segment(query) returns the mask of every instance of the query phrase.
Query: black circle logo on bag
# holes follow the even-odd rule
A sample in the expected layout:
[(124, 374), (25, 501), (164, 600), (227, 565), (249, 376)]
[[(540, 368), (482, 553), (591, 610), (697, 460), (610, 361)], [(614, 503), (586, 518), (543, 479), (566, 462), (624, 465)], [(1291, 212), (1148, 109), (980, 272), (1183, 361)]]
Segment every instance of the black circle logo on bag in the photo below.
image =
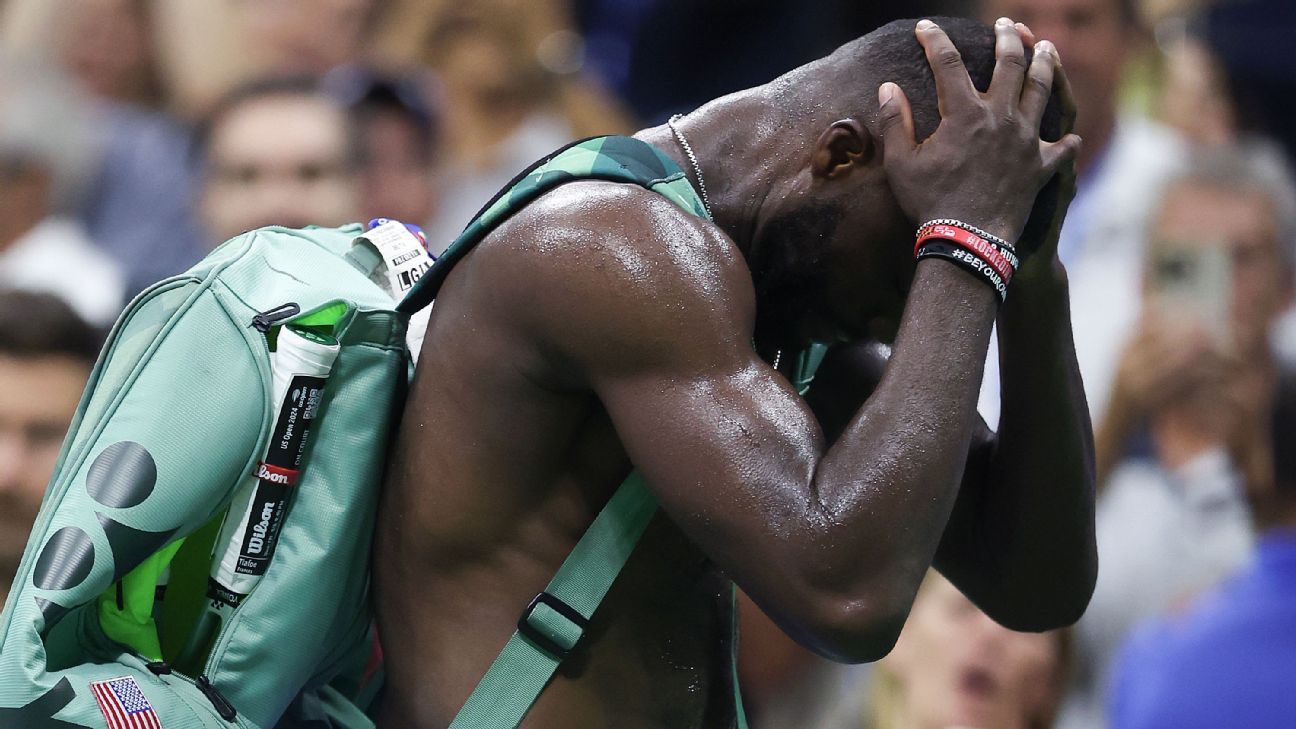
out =
[(95, 501), (105, 506), (123, 509), (131, 508), (144, 502), (152, 494), (157, 482), (157, 467), (153, 457), (145, 447), (133, 441), (119, 441), (108, 446), (95, 458), (86, 475), (86, 490)]

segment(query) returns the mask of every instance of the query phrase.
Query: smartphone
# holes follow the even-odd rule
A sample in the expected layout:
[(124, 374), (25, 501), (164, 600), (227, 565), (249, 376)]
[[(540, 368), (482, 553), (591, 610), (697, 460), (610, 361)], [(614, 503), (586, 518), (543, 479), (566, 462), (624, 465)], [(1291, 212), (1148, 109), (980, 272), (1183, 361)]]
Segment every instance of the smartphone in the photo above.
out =
[(1225, 350), (1230, 346), (1233, 338), (1231, 316), (1233, 286), (1232, 257), (1222, 241), (1195, 241), (1189, 242), (1157, 241), (1152, 244), (1147, 272), (1149, 305), (1155, 307), (1165, 319), (1200, 328)]

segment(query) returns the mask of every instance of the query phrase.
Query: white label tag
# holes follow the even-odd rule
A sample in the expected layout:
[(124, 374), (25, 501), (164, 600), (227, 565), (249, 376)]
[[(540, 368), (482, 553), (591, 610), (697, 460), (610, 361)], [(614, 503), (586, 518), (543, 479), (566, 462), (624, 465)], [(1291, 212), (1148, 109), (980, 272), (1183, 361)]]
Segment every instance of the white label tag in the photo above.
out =
[(398, 301), (404, 297), (418, 279), (431, 267), (433, 260), (424, 248), (419, 238), (398, 221), (388, 221), (364, 233), (363, 238), (370, 242), (382, 257), (387, 283), (387, 291)]
[[(388, 221), (369, 230), (362, 236), (376, 251), (382, 259), (380, 266), (381, 274), (377, 269), (369, 276), (399, 303), (418, 279), (429, 270), (434, 260), (423, 246), (422, 241), (399, 221)], [(406, 340), (412, 358), (417, 362), (431, 309), (430, 305), (410, 318)]]

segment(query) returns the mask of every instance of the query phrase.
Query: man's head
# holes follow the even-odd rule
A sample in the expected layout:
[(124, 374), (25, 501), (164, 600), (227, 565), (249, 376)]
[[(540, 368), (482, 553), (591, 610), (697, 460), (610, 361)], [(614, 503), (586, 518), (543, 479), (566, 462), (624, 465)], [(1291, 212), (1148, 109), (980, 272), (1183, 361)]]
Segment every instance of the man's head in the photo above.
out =
[(204, 129), (203, 179), (201, 214), (214, 242), (219, 242), (251, 229), (272, 224), (299, 227), (306, 225), (340, 225), (360, 217), (355, 169), (357, 158), (354, 135), (345, 109), (308, 80), (289, 79), (258, 82), (233, 92), (208, 119)]
[[(879, 85), (889, 81), (898, 84), (910, 101), (916, 139), (921, 142), (934, 132), (940, 121), (935, 82), (929, 62), (914, 33), (915, 20), (895, 21), (839, 48), (830, 56), (795, 70), (760, 89), (764, 102), (777, 110), (779, 128), (776, 137), (787, 142), (780, 155), (788, 168), (762, 202), (748, 257), (760, 299), (771, 303), (761, 314), (761, 327), (785, 331), (807, 311), (812, 319), (798, 334), (818, 338), (870, 336), (885, 340), (893, 336), (913, 273), (912, 237), (918, 222), (901, 213), (884, 170), (877, 117)], [(994, 33), (988, 26), (968, 19), (934, 18), (958, 50), (977, 90), (984, 92), (989, 86), (995, 63)], [(1051, 141), (1060, 138), (1060, 111), (1053, 99), (1044, 118), (1042, 137)]]
[(5, 592), (15, 571), (66, 432), (98, 350), (99, 338), (96, 332), (60, 300), (50, 295), (15, 291), (0, 291), (0, 586)]
[[(1170, 295), (1161, 292), (1176, 281), (1162, 281), (1177, 271), (1161, 271), (1158, 262), (1221, 260), (1223, 290), (1218, 309), (1228, 315), (1221, 328), (1228, 332), (1227, 346), (1249, 362), (1268, 361), (1268, 331), (1291, 300), (1296, 222), (1296, 190), (1278, 152), (1268, 148), (1239, 147), (1204, 151), (1167, 188), (1150, 232), (1148, 247), (1149, 266), (1145, 270), (1145, 293), (1152, 305)], [(1204, 290), (1196, 295), (1197, 303), (1209, 307), (1212, 291)], [(1193, 317), (1192, 307), (1176, 305), (1175, 317)], [(1209, 288), (1209, 272), (1202, 272), (1203, 289)]]
[(980, 17), (988, 23), (999, 17), (1008, 17), (1028, 25), (1038, 38), (1047, 38), (1057, 46), (1080, 109), (1076, 131), (1089, 142), (1088, 153), (1096, 153), (1108, 137), (1115, 120), (1118, 87), (1128, 49), (1136, 42), (1139, 20), (1134, 0), (982, 0)]

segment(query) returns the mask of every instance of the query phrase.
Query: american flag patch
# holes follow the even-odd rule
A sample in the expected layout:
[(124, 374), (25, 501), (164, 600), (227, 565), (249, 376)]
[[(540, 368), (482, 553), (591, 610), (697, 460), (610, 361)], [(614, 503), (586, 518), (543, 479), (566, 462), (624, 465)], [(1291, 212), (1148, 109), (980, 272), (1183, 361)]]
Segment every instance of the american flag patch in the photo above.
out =
[(107, 721), (108, 729), (162, 729), (161, 721), (134, 678), (129, 676), (91, 683), (90, 689)]

